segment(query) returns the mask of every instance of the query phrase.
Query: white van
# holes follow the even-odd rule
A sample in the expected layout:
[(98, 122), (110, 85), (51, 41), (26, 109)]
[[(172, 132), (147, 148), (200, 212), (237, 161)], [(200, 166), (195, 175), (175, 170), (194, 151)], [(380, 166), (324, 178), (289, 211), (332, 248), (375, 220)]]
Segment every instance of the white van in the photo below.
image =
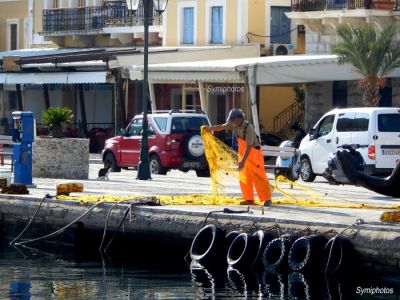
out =
[(363, 157), (366, 163), (365, 173), (372, 175), (385, 175), (390, 173), (400, 159), (400, 108), (388, 107), (364, 107), (358, 108), (335, 109), (325, 114), (309, 132), (309, 133), (302, 141), (299, 148), (301, 152), (301, 159), (300, 174), (303, 180), (310, 182), (314, 180), (317, 175), (322, 175), (327, 167), (328, 155), (332, 152), (336, 152), (338, 147), (345, 144), (358, 144), (362, 146), (359, 150)]

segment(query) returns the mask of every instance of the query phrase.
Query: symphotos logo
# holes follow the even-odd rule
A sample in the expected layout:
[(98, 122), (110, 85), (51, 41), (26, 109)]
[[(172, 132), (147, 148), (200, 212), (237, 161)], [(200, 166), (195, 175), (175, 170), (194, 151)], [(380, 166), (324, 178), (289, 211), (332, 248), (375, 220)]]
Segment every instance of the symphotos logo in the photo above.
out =
[(356, 294), (361, 295), (371, 295), (369, 296), (378, 295), (391, 295), (394, 293), (394, 289), (393, 288), (383, 287), (366, 287), (366, 288), (358, 286), (356, 289)]
[(207, 92), (210, 94), (216, 94), (237, 93), (241, 93), (245, 92), (245, 87), (243, 86), (214, 86), (208, 85), (207, 88)]

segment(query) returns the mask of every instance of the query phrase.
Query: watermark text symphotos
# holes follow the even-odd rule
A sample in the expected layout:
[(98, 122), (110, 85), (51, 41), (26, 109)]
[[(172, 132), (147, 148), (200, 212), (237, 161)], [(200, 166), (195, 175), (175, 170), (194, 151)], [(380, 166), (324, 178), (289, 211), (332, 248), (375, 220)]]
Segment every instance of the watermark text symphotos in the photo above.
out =
[(394, 289), (393, 288), (383, 287), (366, 287), (366, 288), (358, 286), (356, 289), (356, 294), (361, 295), (389, 295), (394, 293)]
[(214, 86), (208, 85), (207, 88), (207, 92), (210, 94), (223, 93), (221, 94), (232, 93), (241, 93), (245, 92), (245, 87), (243, 86)]

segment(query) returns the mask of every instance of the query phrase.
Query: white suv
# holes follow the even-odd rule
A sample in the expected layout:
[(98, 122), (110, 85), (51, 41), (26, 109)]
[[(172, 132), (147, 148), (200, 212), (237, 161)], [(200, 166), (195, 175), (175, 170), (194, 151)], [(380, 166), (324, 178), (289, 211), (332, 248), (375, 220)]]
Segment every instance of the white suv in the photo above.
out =
[(379, 175), (384, 175), (388, 174), (393, 170), (400, 159), (400, 108), (386, 107), (387, 108), (367, 107), (355, 108), (335, 109), (325, 114), (316, 124), (302, 141), (299, 148), (301, 152), (301, 160), (300, 175), (304, 181), (313, 181), (317, 175), (322, 175), (327, 167), (329, 153), (336, 152), (338, 147), (345, 144), (357, 144), (362, 146), (359, 150), (366, 164), (365, 172), (368, 174)]

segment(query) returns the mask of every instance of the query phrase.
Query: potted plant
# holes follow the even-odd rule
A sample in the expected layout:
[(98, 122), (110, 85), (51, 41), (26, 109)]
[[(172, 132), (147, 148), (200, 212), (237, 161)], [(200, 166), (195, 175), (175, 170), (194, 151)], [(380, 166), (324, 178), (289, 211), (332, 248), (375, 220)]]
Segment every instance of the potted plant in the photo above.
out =
[(49, 107), (42, 115), (42, 124), (49, 126), (51, 133), (52, 137), (57, 138), (63, 138), (63, 128), (68, 124), (72, 122), (73, 116), (72, 110), (66, 107)]
[(50, 129), (52, 138), (45, 138), (37, 137), (32, 145), (32, 177), (56, 178), (71, 179), (88, 179), (89, 173), (89, 139), (68, 137), (68, 134), (63, 135), (63, 131), (66, 132), (67, 124), (71, 123), (73, 116), (71, 109), (64, 107), (51, 107), (42, 113), (42, 123)]

